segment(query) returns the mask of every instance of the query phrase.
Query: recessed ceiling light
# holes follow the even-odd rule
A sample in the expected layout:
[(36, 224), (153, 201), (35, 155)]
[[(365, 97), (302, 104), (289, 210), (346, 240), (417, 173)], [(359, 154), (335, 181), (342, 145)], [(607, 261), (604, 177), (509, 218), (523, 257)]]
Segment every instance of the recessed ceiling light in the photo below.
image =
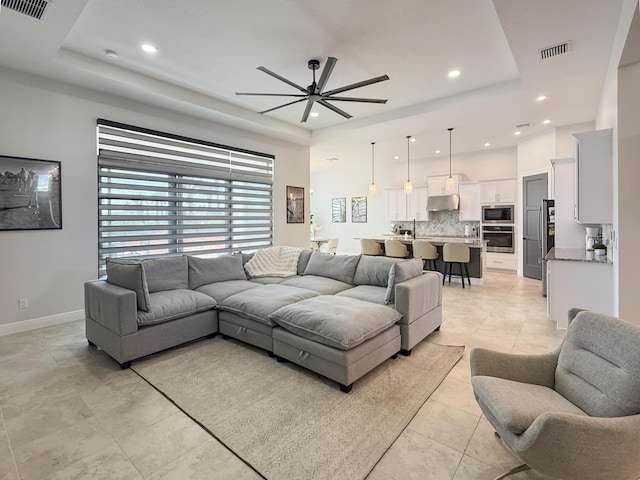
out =
[(544, 123), (545, 125), (551, 123), (551, 120), (550, 119), (546, 119), (543, 121), (543, 125)]
[(541, 95), (536, 98), (536, 100), (539, 102), (544, 101), (547, 97), (545, 95)]
[(413, 136), (410, 140), (411, 142), (415, 142), (416, 140)]
[(514, 135), (518, 136), (516, 135), (521, 135), (521, 131), (516, 131), (515, 130)]
[(110, 59), (112, 60), (116, 60), (118, 57), (118, 53), (115, 51), (110, 49), (106, 49), (105, 52), (105, 56)]
[(394, 159), (397, 160), (400, 158), (400, 157), (396, 155), (395, 157), (394, 155)]
[(310, 115), (311, 117), (315, 117), (314, 118), (319, 116), (319, 113), (317, 112), (311, 112)]
[(449, 72), (448, 75), (449, 78), (455, 78), (459, 77), (461, 73), (460, 70), (453, 70)]
[(492, 145), (488, 142), (487, 142), (483, 145), (486, 147), (488, 147)]
[(436, 154), (440, 154), (442, 152), (438, 149), (436, 150), (435, 151)]
[(142, 50), (148, 53), (155, 53), (157, 52), (157, 48), (153, 45), (148, 43), (143, 43), (141, 46)]

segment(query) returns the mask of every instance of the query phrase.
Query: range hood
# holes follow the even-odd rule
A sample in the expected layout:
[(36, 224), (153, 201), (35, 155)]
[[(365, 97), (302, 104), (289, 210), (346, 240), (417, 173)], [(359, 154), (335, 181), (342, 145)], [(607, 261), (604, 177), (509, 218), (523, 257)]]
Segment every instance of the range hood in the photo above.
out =
[(457, 210), (459, 207), (460, 198), (458, 194), (449, 194), (447, 195), (429, 196), (427, 202), (426, 211), (432, 211)]

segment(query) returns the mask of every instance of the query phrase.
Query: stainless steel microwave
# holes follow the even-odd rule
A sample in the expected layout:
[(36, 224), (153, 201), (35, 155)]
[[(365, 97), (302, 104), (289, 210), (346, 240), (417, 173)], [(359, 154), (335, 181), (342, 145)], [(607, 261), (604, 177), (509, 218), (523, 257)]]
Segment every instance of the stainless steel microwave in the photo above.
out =
[(484, 205), (482, 208), (482, 223), (515, 223), (515, 209), (514, 205)]

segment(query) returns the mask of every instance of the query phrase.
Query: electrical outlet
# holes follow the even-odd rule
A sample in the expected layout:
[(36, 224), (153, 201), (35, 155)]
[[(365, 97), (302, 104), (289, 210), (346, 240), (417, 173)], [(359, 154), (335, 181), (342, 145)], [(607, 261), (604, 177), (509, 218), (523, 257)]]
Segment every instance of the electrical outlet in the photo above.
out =
[(21, 309), (25, 309), (28, 307), (28, 303), (26, 298), (22, 298), (18, 300), (18, 308)]

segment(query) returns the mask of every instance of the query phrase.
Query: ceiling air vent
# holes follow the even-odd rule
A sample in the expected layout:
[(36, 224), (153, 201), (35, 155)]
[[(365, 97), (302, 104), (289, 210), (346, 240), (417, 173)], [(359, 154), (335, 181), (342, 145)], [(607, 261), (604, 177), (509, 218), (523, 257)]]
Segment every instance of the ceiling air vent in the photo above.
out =
[(44, 14), (48, 6), (51, 2), (47, 0), (1, 0), (1, 6), (36, 19), (40, 20)]
[(566, 53), (570, 51), (572, 46), (571, 41), (567, 41), (539, 50), (540, 59), (542, 60), (561, 55)]

